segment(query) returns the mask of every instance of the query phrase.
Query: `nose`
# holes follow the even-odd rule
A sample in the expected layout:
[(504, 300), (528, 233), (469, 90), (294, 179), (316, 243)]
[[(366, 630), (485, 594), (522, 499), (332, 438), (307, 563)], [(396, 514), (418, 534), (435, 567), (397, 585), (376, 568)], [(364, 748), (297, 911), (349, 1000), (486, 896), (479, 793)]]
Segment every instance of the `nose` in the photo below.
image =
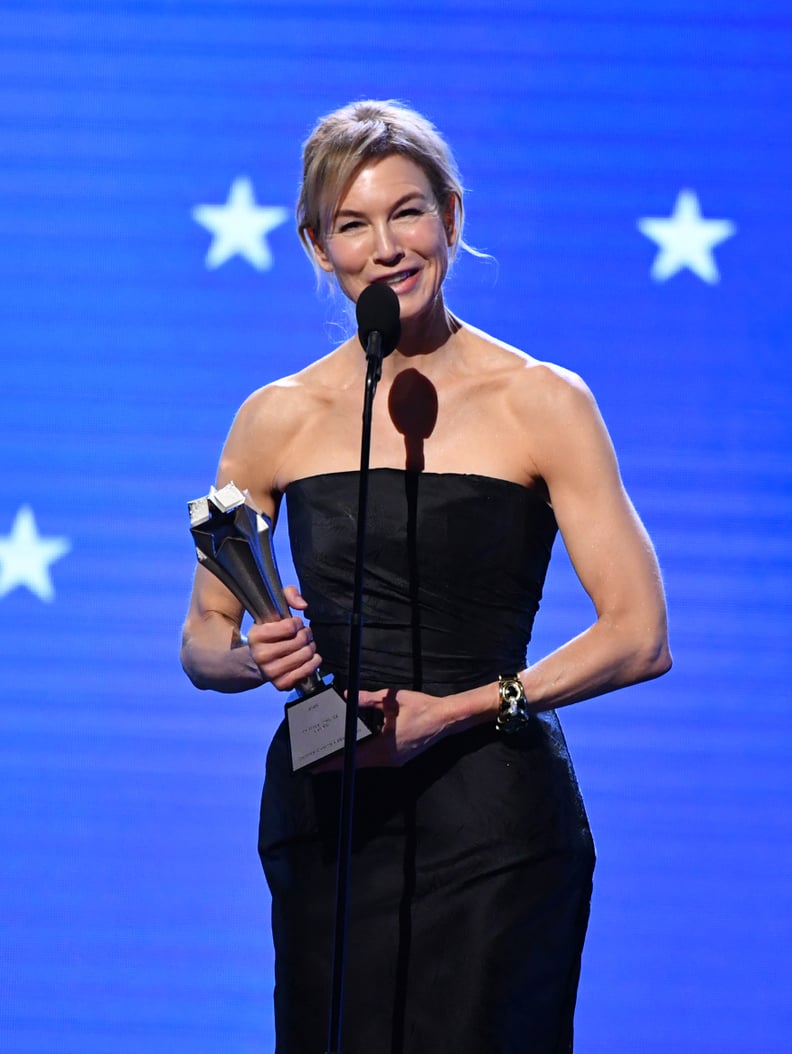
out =
[(375, 262), (385, 265), (392, 265), (404, 257), (404, 253), (399, 244), (398, 239), (389, 223), (383, 222), (375, 226), (374, 257)]

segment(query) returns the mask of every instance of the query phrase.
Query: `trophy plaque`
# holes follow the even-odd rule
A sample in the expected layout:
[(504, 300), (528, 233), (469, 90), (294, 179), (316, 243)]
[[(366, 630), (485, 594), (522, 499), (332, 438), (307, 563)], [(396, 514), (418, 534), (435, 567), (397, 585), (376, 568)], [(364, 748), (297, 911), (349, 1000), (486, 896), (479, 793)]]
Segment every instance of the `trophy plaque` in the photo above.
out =
[[(274, 621), (290, 615), (276, 563), (272, 542), (272, 520), (253, 505), (248, 493), (240, 491), (232, 481), (220, 489), (212, 487), (208, 495), (189, 502), (190, 529), (194, 540), (198, 561), (224, 583), (256, 622)], [(285, 707), (289, 735), (293, 770), (297, 771), (343, 750), (346, 702), (330, 683), (325, 682), (318, 672), (299, 683)], [(373, 732), (359, 716), (357, 734), (358, 743), (369, 737)]]

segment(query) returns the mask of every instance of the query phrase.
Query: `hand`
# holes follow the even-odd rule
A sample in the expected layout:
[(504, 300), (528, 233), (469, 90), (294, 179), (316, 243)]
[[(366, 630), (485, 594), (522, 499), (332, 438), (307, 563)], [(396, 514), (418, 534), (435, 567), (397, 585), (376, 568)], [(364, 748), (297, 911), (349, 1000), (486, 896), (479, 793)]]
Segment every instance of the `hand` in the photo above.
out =
[[(444, 700), (420, 692), (403, 689), (388, 689), (374, 692), (359, 692), (359, 706), (377, 709), (382, 713), (384, 722), (381, 731), (358, 745), (356, 752), (356, 767), (400, 767), (444, 737), (450, 729), (447, 724)], [(316, 772), (339, 771), (343, 765), (343, 758), (339, 755), (311, 768)]]
[[(247, 636), (251, 655), (265, 679), (280, 690), (288, 691), (319, 668), (322, 660), (315, 647), (312, 631), (299, 616), (292, 616), (266, 623), (257, 623), (251, 626)], [(290, 608), (300, 611), (307, 609), (307, 603), (294, 586), (286, 586), (284, 592)]]

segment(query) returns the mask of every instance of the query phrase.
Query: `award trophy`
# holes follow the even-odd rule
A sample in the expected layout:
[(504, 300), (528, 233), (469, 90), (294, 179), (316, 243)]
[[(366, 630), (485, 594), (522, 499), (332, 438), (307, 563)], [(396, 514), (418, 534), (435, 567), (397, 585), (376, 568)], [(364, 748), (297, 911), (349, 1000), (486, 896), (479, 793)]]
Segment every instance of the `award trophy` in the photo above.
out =
[[(212, 487), (208, 495), (189, 502), (190, 529), (194, 540), (198, 561), (221, 580), (257, 622), (271, 621), (290, 616), (272, 546), (272, 524), (269, 518), (253, 505), (247, 492), (240, 491), (232, 482), (218, 490)], [(317, 672), (299, 683), (286, 705), (286, 712), (293, 768), (295, 772), (343, 749), (346, 702), (333, 687), (325, 682)], [(368, 738), (372, 733), (362, 719), (358, 718), (357, 741)]]

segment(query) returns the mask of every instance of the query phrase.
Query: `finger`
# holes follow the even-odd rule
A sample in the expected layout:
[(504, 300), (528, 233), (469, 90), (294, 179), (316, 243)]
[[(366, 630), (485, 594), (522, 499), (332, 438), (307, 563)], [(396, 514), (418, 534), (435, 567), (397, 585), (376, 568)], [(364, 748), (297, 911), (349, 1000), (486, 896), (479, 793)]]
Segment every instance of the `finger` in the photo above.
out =
[(288, 620), (297, 622), (299, 626), (297, 632), (284, 638), (272, 640), (264, 631), (265, 627), (248, 642), (252, 658), (267, 679), (279, 688), (290, 688), (298, 680), (313, 673), (320, 666), (322, 659), (317, 652), (311, 629), (301, 624), (299, 620)]
[(308, 607), (307, 603), (300, 593), (297, 587), (292, 585), (287, 585), (283, 591), (290, 608), (298, 610), (304, 610)]
[(263, 668), (268, 679), (278, 690), (290, 690), (317, 671), (321, 665), (322, 657), (315, 652), (303, 661), (298, 660), (303, 656), (291, 656), (283, 660), (268, 664)]
[(296, 616), (285, 618), (263, 623), (256, 623), (250, 627), (248, 634), (248, 641), (252, 644), (263, 644), (294, 640), (304, 631), (308, 632), (311, 638), (310, 630), (300, 618)]
[[(374, 692), (370, 691), (360, 691), (358, 695), (358, 706), (372, 706), (380, 708), (385, 704), (388, 693), (387, 689)], [(343, 697), (348, 698), (348, 692), (346, 690)]]
[(251, 654), (258, 665), (270, 670), (277, 666), (277, 673), (293, 668), (312, 659), (316, 654), (316, 646), (310, 631), (306, 628), (294, 637), (283, 641), (268, 641), (249, 644)]

